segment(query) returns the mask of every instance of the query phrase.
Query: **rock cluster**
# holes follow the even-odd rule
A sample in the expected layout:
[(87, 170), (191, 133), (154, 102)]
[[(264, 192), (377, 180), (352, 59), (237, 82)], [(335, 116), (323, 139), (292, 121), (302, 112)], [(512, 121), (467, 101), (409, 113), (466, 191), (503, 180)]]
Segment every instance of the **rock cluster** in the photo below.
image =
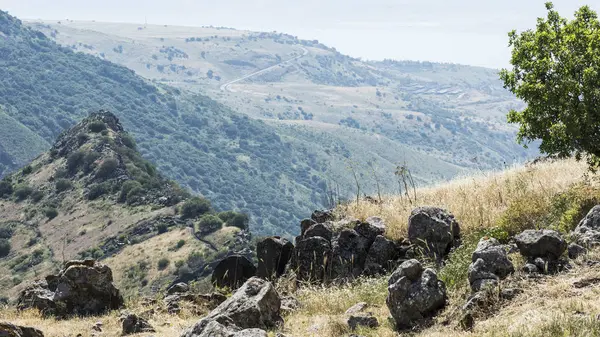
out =
[(192, 328), (183, 333), (181, 337), (213, 337), (217, 336), (232, 337), (236, 337), (267, 336), (265, 330), (275, 327), (281, 324), (283, 320), (280, 315), (280, 298), (272, 284), (265, 280), (253, 276), (228, 299), (195, 324)]
[(543, 229), (545, 230), (527, 230), (515, 236), (515, 240), (520, 252), (528, 261), (523, 270), (529, 273), (543, 273), (541, 274), (555, 273), (567, 267), (569, 263), (560, 258), (567, 248), (567, 243), (558, 232), (551, 230)]
[(0, 322), (0, 336), (5, 337), (44, 337), (44, 334), (39, 330), (31, 327), (27, 327), (19, 326), (6, 322)]
[(468, 279), (473, 292), (477, 292), (488, 286), (495, 287), (499, 281), (515, 271), (513, 264), (509, 259), (505, 248), (495, 238), (482, 238), (479, 242), (476, 249), (472, 255), (472, 261), (468, 271)]
[(105, 311), (119, 309), (123, 304), (123, 298), (113, 284), (112, 272), (110, 268), (93, 260), (75, 261), (68, 261), (58, 275), (47, 276), (45, 280), (35, 282), (24, 289), (17, 300), (19, 309), (35, 308), (48, 315), (64, 316), (77, 315), (94, 315), (104, 313)]
[(386, 303), (395, 322), (397, 329), (401, 330), (413, 328), (422, 323), (424, 319), (432, 317), (441, 309), (445, 306), (447, 297), (446, 294), (446, 288), (444, 282), (438, 279), (434, 270), (428, 268), (424, 269), (419, 261), (412, 259), (401, 264), (394, 272), (388, 281), (388, 294)]
[(268, 237), (257, 243), (257, 248), (256, 252), (258, 260), (257, 276), (268, 280), (272, 280), (281, 276), (285, 272), (286, 267), (292, 256), (294, 249), (294, 245), (286, 239), (279, 237)]
[(446, 210), (435, 207), (421, 207), (413, 210), (409, 218), (408, 229), (408, 237), (411, 243), (420, 246), (425, 254), (436, 259), (440, 260), (447, 256), (451, 249), (460, 245), (460, 227), (453, 215)]
[(121, 313), (120, 319), (122, 323), (122, 336), (138, 333), (151, 332), (155, 332), (155, 329), (151, 326), (147, 320), (137, 315), (127, 311)]

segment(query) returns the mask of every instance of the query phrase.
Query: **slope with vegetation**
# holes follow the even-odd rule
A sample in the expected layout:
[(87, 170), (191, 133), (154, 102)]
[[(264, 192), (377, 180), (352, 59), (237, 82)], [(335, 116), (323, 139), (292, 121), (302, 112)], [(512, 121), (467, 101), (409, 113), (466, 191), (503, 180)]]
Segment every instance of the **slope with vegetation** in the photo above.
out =
[[(152, 293), (179, 278), (199, 279), (210, 274), (209, 264), (231, 252), (246, 248), (248, 241), (241, 231), (247, 230), (247, 216), (233, 212), (215, 213), (209, 201), (200, 197), (191, 197), (188, 192), (166, 178), (137, 152), (135, 142), (112, 113), (101, 112), (93, 114), (59, 136), (53, 147), (16, 173), (6, 176), (0, 183), (0, 273), (1, 297), (12, 296), (29, 280), (54, 271), (65, 261), (76, 258), (107, 259), (116, 265), (115, 272), (119, 285), (128, 296), (143, 292)], [(131, 251), (144, 254), (132, 257)]]

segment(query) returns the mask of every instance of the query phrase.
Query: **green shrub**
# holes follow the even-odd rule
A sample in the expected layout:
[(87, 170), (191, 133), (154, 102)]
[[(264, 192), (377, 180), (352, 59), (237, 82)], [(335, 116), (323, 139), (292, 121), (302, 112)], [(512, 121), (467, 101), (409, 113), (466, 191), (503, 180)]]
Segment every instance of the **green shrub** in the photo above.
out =
[(141, 187), (135, 187), (129, 191), (126, 198), (128, 204), (133, 204), (141, 200), (141, 196), (142, 198), (145, 193), (145, 190)]
[(123, 133), (121, 140), (122, 138), (123, 145), (131, 149), (135, 149), (136, 147), (136, 143), (133, 137), (127, 133), (125, 133), (124, 135)]
[(36, 203), (43, 199), (44, 195), (43, 191), (37, 189), (33, 191), (30, 197), (33, 202)]
[(99, 133), (103, 136), (105, 136), (105, 137), (109, 135), (109, 131), (107, 130), (103, 130)]
[(90, 138), (88, 134), (84, 133), (79, 133), (77, 136), (78, 143), (80, 146), (87, 142)]
[(91, 123), (90, 123), (88, 127), (89, 131), (93, 132), (94, 133), (98, 133), (103, 131), (107, 129), (107, 127), (105, 123), (101, 121), (95, 121)]
[(28, 165), (24, 167), (22, 171), (23, 175), (28, 175), (32, 173), (33, 172), (33, 168), (29, 165)]
[(86, 153), (83, 151), (76, 151), (68, 156), (66, 162), (67, 170), (72, 174), (77, 172), (79, 168), (83, 166)]
[(234, 226), (244, 230), (248, 228), (249, 218), (246, 214), (240, 213), (236, 213), (233, 218), (232, 218), (225, 222), (227, 226)]
[(55, 180), (56, 179), (66, 178), (68, 175), (68, 171), (62, 168), (58, 168), (55, 173), (54, 176)]
[(163, 223), (161, 223), (157, 225), (157, 228), (158, 234), (166, 233), (168, 231), (168, 227), (167, 224)]
[(159, 271), (160, 269), (161, 271), (165, 269), (169, 266), (170, 262), (169, 259), (165, 258), (161, 258), (158, 262), (157, 266)]
[(86, 152), (84, 156), (82, 165), (84, 173), (87, 173), (92, 172), (96, 164), (96, 161), (100, 158), (100, 154), (96, 152)]
[(0, 258), (7, 256), (10, 253), (11, 249), (10, 241), (7, 239), (2, 238), (1, 240), (0, 238)]
[(96, 177), (101, 179), (105, 179), (113, 175), (118, 166), (118, 162), (116, 159), (112, 158), (106, 158), (99, 166), (96, 175)]
[(101, 184), (91, 184), (87, 195), (87, 199), (90, 200), (95, 200), (109, 192), (109, 188), (108, 184), (104, 183), (99, 183)]
[(4, 225), (0, 225), (0, 239), (10, 239), (12, 236), (14, 232), (13, 228), (10, 226), (6, 224), (2, 224)]
[(13, 187), (11, 182), (10, 181), (5, 179), (5, 180), (0, 181), (0, 198), (12, 195), (13, 191)]
[(44, 213), (46, 217), (50, 220), (54, 219), (57, 215), (58, 217), (58, 212), (56, 208), (52, 207), (47, 207), (44, 209)]
[(206, 214), (197, 222), (196, 227), (197, 231), (203, 235), (206, 235), (214, 232), (222, 228), (223, 222), (219, 217), (211, 214)]
[(186, 219), (189, 218), (195, 218), (204, 214), (210, 211), (211, 207), (210, 201), (201, 197), (194, 197), (187, 200), (183, 205), (181, 210), (182, 218)]
[(60, 179), (56, 181), (55, 186), (57, 192), (59, 193), (64, 191), (69, 190), (73, 188), (73, 185), (71, 181), (67, 179)]
[(177, 250), (178, 249), (182, 248), (185, 244), (185, 240), (182, 239), (178, 241), (176, 245)]
[(21, 201), (26, 199), (32, 194), (33, 190), (31, 187), (25, 184), (20, 184), (19, 186), (18, 184), (13, 193), (13, 194), (17, 201)]
[(129, 180), (124, 182), (121, 188), (119, 199), (120, 202), (125, 202), (127, 201), (129, 192), (137, 188), (141, 188), (143, 186), (137, 181), (133, 180)]

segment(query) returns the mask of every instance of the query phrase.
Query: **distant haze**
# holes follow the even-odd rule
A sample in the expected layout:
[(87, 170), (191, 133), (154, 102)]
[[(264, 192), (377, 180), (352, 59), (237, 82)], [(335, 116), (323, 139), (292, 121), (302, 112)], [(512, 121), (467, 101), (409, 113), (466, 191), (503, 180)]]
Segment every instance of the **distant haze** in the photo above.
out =
[[(22, 19), (83, 20), (142, 23), (147, 19), (147, 23), (190, 26), (221, 26), (258, 31), (276, 31), (291, 34), (303, 39), (316, 39), (351, 56), (378, 60), (386, 58), (457, 63), (499, 68), (508, 66), (510, 53), (507, 44), (507, 32), (513, 29), (521, 30), (535, 27), (536, 17), (545, 16), (544, 1), (534, 0), (314, 0), (144, 0), (0, 0), (0, 8)], [(577, 8), (586, 4), (596, 10), (600, 9), (600, 1), (558, 0), (553, 2), (561, 15), (570, 17)]]

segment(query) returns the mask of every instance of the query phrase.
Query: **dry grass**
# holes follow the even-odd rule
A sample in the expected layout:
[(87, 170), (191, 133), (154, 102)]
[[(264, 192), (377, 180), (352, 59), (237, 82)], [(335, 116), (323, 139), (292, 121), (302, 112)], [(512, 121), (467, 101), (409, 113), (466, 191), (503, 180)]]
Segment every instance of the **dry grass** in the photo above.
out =
[(557, 193), (565, 191), (574, 184), (583, 181), (589, 173), (585, 164), (571, 160), (543, 163), (527, 167), (519, 167), (500, 172), (484, 173), (474, 176), (454, 180), (444, 184), (426, 188), (421, 188), (416, 190), (417, 202), (410, 202), (408, 198), (399, 196), (391, 196), (385, 197), (382, 204), (377, 204), (366, 202), (354, 202), (342, 207), (341, 211), (349, 216), (362, 219), (375, 215), (381, 216), (388, 224), (387, 235), (392, 238), (399, 239), (405, 237), (407, 233), (407, 221), (412, 209), (419, 206), (436, 206), (448, 209), (455, 215), (461, 226), (461, 233), (468, 234), (486, 228), (495, 226), (500, 217), (512, 202), (523, 200), (532, 200), (542, 203), (546, 203)]

